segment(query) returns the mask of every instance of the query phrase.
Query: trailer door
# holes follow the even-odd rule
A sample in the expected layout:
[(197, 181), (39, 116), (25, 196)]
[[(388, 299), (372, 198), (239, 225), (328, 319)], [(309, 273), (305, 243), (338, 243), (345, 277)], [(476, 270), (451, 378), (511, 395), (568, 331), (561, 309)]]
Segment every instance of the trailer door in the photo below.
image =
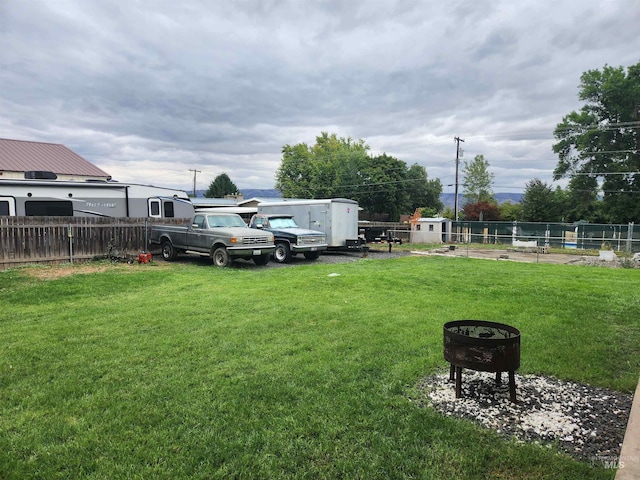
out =
[(334, 244), (332, 232), (331, 218), (329, 214), (329, 203), (322, 203), (320, 204), (313, 204), (309, 206), (308, 215), (308, 229), (324, 232), (329, 246), (335, 246)]

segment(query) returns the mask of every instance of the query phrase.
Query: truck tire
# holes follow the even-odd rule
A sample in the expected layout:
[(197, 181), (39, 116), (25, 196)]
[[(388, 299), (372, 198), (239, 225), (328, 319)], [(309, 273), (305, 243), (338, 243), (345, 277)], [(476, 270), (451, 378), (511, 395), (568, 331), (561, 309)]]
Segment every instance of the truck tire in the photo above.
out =
[(317, 251), (311, 251), (309, 252), (305, 252), (303, 253), (304, 257), (308, 260), (315, 260), (319, 258), (320, 253)]
[(176, 259), (177, 255), (177, 251), (173, 245), (170, 240), (164, 240), (161, 245), (161, 250), (162, 256), (165, 261), (171, 261)]
[(267, 264), (269, 262), (270, 254), (265, 254), (267, 255), (254, 256), (253, 259), (255, 264), (259, 266), (263, 266)]
[(212, 260), (214, 265), (218, 267), (226, 267), (231, 264), (231, 260), (228, 252), (225, 247), (218, 247), (213, 250), (212, 255)]
[(273, 254), (275, 260), (279, 263), (290, 263), (292, 259), (292, 256), (289, 244), (286, 242), (280, 242), (275, 244), (275, 250)]

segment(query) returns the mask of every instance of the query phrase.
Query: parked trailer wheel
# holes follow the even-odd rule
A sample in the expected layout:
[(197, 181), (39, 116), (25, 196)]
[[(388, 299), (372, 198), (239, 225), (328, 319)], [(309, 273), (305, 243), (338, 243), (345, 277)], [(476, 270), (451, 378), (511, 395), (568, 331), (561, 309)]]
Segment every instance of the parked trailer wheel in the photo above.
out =
[(228, 252), (225, 247), (218, 247), (213, 251), (212, 255), (212, 260), (214, 265), (218, 267), (226, 267), (231, 264), (231, 260)]
[(164, 240), (161, 245), (161, 250), (162, 256), (165, 261), (170, 261), (174, 260), (177, 256), (177, 251), (173, 245), (170, 240)]
[(320, 253), (317, 251), (311, 251), (309, 252), (305, 252), (303, 253), (304, 257), (308, 260), (315, 260), (319, 258)]
[(292, 256), (289, 244), (285, 242), (276, 243), (274, 254), (274, 259), (279, 263), (288, 263), (292, 261)]
[(265, 265), (269, 262), (270, 254), (266, 254), (264, 255), (254, 256), (253, 259), (254, 263), (259, 266), (263, 266)]

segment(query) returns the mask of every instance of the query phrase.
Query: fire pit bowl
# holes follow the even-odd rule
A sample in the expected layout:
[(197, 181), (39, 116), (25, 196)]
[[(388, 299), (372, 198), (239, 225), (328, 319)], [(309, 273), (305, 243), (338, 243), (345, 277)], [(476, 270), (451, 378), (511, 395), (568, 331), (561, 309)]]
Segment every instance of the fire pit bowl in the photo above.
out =
[(444, 338), (444, 358), (451, 364), (450, 373), (450, 380), (455, 380), (456, 399), (461, 397), (462, 368), (496, 373), (496, 384), (501, 384), (501, 373), (505, 371), (509, 374), (510, 400), (516, 403), (515, 372), (520, 366), (520, 331), (514, 327), (500, 323), (478, 320), (458, 320), (445, 323), (443, 328)]

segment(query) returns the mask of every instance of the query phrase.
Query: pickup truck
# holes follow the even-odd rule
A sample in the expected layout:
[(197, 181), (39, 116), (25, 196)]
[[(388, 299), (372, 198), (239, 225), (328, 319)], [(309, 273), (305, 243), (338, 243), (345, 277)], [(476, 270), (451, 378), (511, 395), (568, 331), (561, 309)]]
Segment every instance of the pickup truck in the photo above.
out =
[(275, 250), (273, 254), (274, 259), (280, 263), (289, 263), (294, 255), (301, 253), (309, 260), (314, 260), (318, 258), (321, 251), (328, 249), (325, 233), (318, 231), (300, 228), (296, 223), (292, 215), (286, 214), (256, 214), (250, 220), (249, 227), (255, 229), (260, 229), (272, 233), (275, 238)]
[(235, 258), (252, 259), (256, 265), (266, 265), (275, 249), (273, 233), (248, 228), (242, 218), (238, 214), (224, 213), (195, 214), (191, 226), (156, 225), (152, 226), (150, 244), (160, 245), (163, 258), (168, 261), (174, 260), (178, 254), (187, 251), (211, 256), (214, 265), (221, 267), (229, 266)]

